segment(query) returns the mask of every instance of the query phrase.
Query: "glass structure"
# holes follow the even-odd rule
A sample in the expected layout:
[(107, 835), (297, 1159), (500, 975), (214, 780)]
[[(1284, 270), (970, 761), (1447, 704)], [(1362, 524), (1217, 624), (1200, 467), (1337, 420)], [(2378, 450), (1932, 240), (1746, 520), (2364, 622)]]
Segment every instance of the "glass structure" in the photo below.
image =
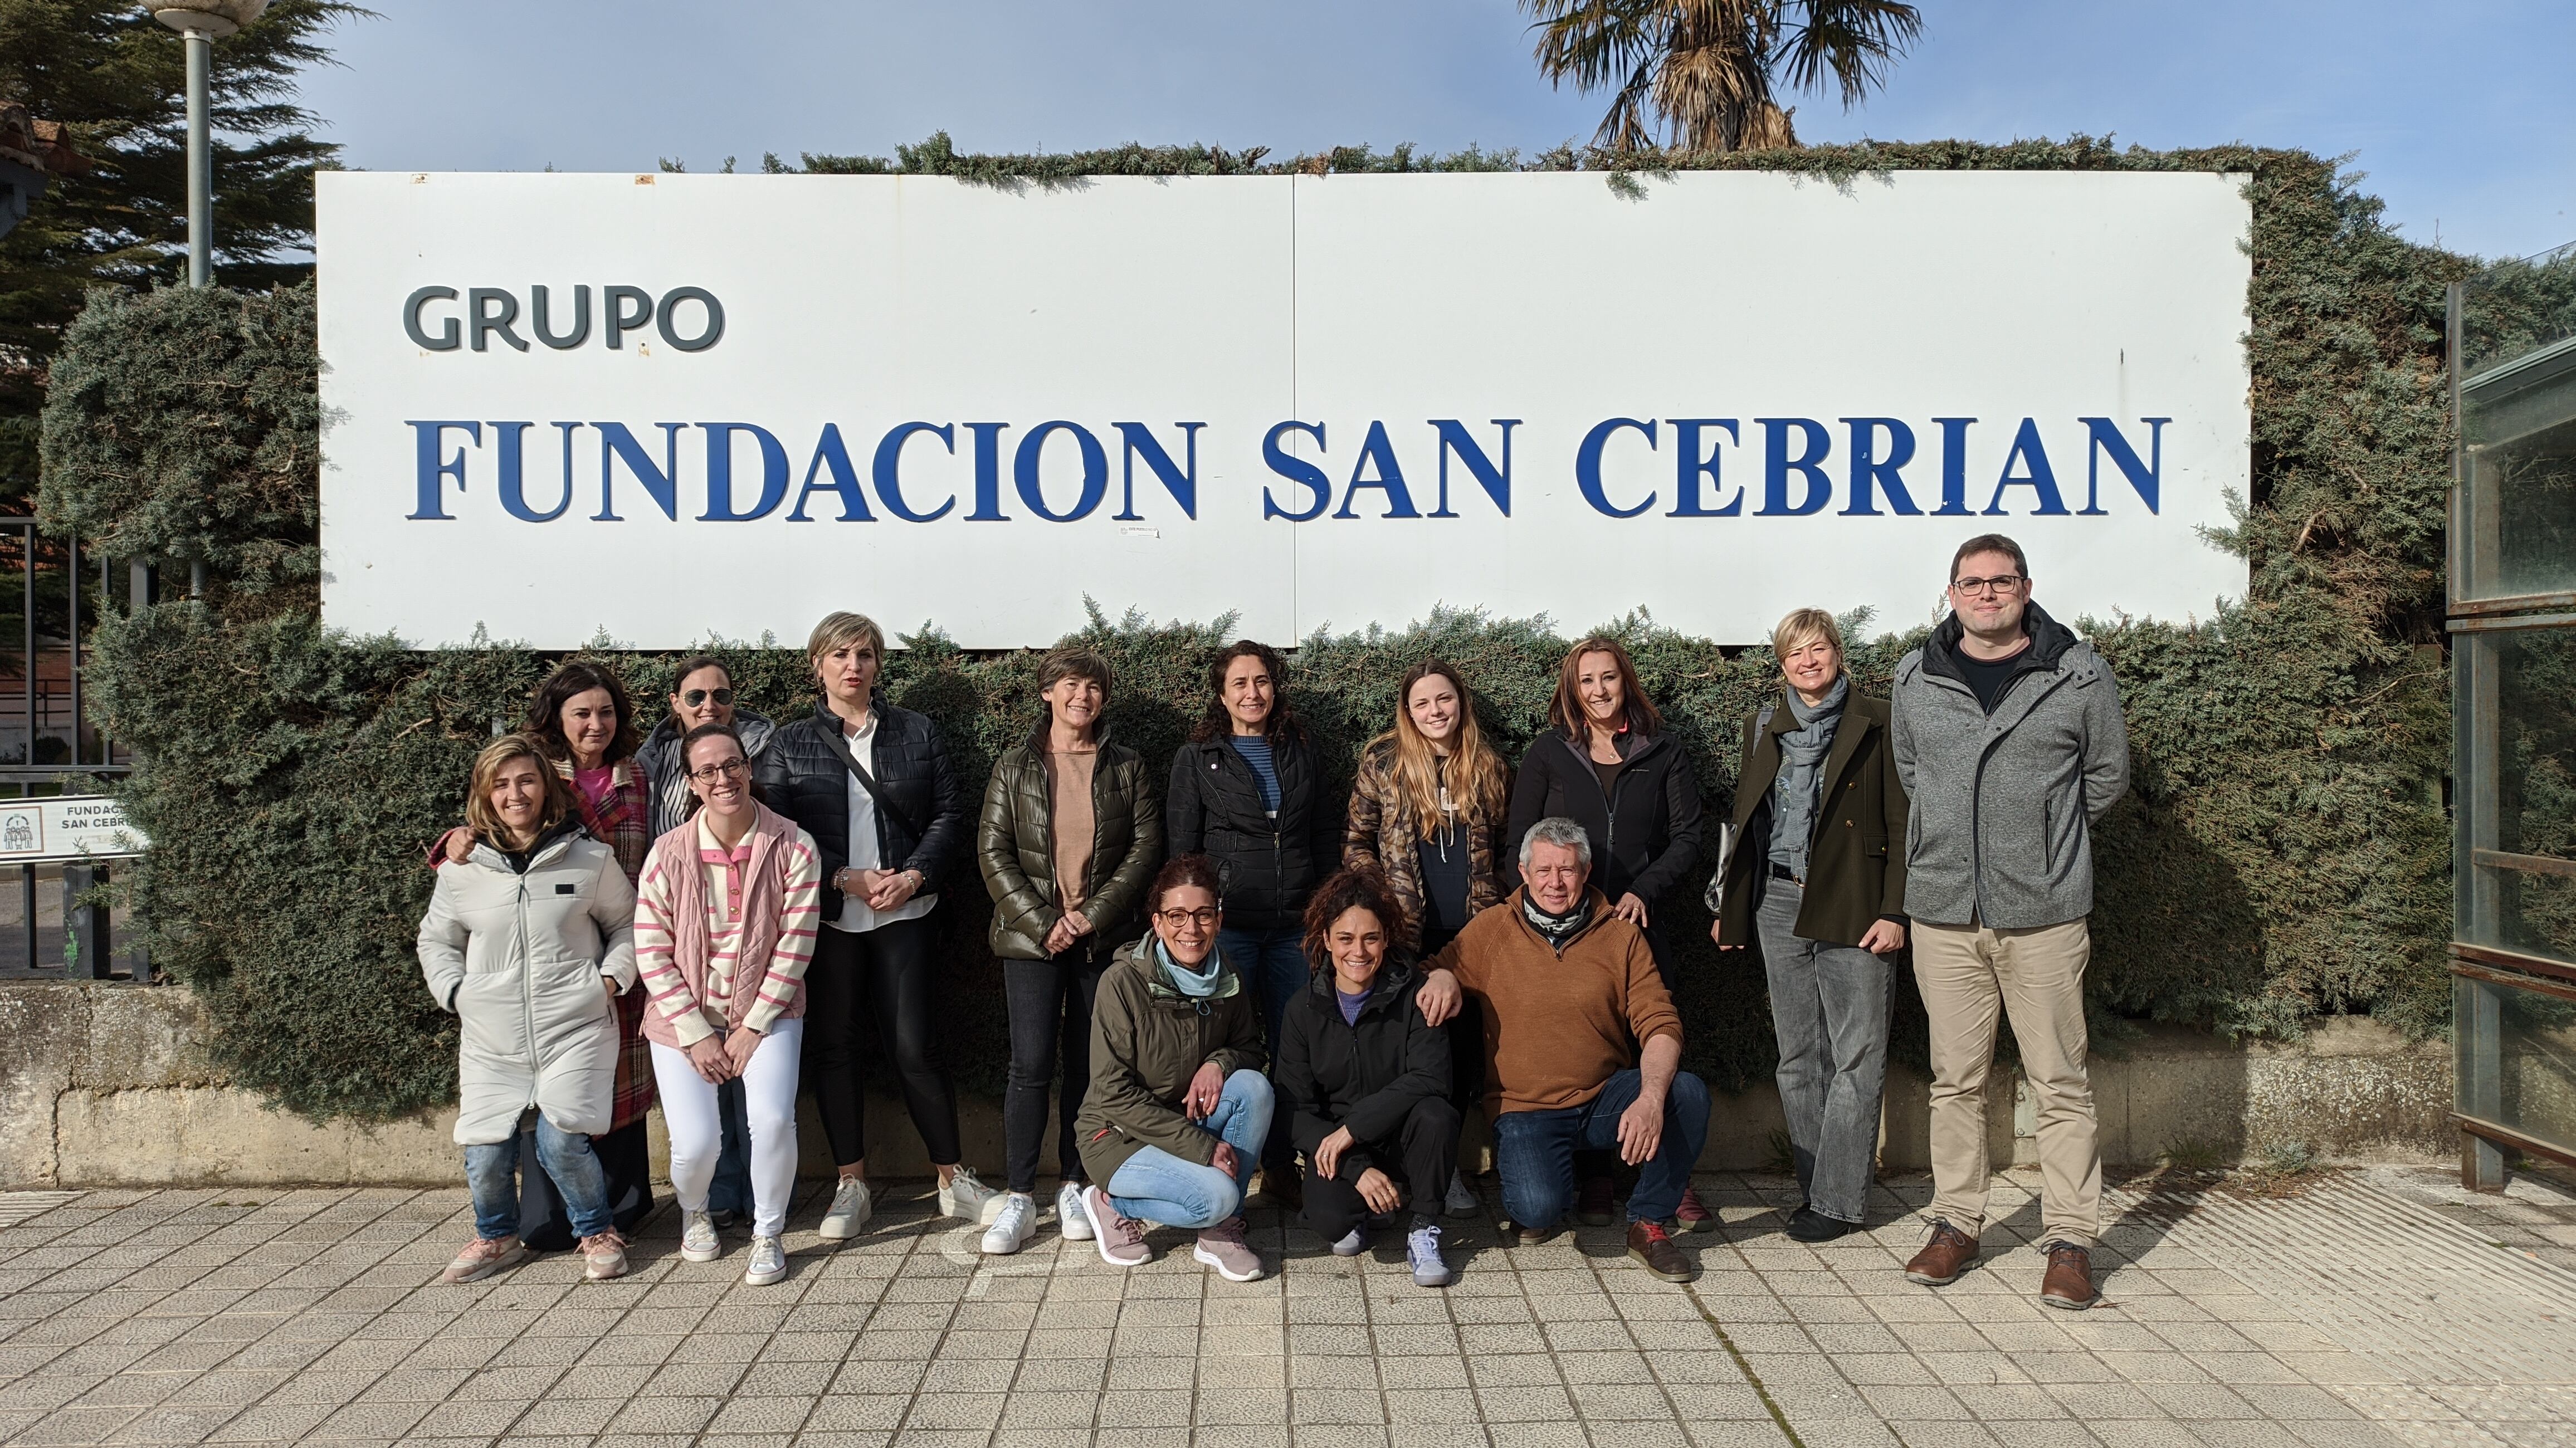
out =
[(2448, 625), (2453, 641), (2454, 723), (2455, 921), (2452, 948), (2457, 1062), (2455, 1120), (2463, 1132), (2463, 1181), (2475, 1188), (2500, 1189), (2510, 1157), (2527, 1154), (2576, 1163), (2576, 245), (2524, 261), (2501, 263), (2450, 290), (2449, 323), (2457, 438), (2450, 522)]

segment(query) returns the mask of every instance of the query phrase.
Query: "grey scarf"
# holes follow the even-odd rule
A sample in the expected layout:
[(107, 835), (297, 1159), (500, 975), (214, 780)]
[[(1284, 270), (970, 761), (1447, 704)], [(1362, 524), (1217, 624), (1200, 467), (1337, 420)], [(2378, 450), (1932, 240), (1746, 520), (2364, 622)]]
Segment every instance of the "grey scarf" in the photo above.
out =
[(1773, 816), (1770, 837), (1770, 859), (1804, 880), (1808, 869), (1810, 843), (1820, 802), (1823, 769), (1849, 695), (1848, 674), (1839, 677), (1821, 702), (1810, 708), (1794, 688), (1785, 690), (1786, 701), (1799, 727), (1777, 736), (1781, 759), (1770, 800)]

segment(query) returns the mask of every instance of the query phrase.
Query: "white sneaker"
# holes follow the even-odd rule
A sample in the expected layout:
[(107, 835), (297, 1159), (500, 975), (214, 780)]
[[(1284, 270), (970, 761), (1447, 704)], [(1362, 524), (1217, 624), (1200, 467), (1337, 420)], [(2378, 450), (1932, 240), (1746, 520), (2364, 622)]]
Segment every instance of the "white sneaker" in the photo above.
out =
[(1019, 1252), (1035, 1234), (1037, 1209), (1033, 1196), (1016, 1192), (1007, 1192), (991, 1226), (983, 1233), (980, 1250), (987, 1255), (1010, 1255)]
[(684, 1210), (681, 1255), (686, 1262), (701, 1263), (717, 1260), (722, 1254), (721, 1240), (708, 1212)]
[(782, 1238), (770, 1235), (754, 1235), (743, 1281), (746, 1285), (759, 1286), (775, 1283), (786, 1276), (787, 1267)]
[(1055, 1199), (1055, 1207), (1062, 1236), (1069, 1241), (1091, 1241), (1094, 1233), (1083, 1207), (1081, 1187), (1072, 1181), (1061, 1184)]
[(1481, 1208), (1481, 1202), (1476, 1192), (1465, 1180), (1461, 1171), (1453, 1171), (1453, 1176), (1445, 1194), (1444, 1205), (1447, 1214), (1453, 1216), (1475, 1215)]
[(838, 1182), (832, 1202), (818, 1228), (819, 1236), (831, 1240), (846, 1240), (857, 1236), (872, 1216), (873, 1206), (871, 1191), (863, 1179), (843, 1177)]
[(983, 1185), (970, 1168), (961, 1164), (955, 1170), (949, 1182), (937, 1188), (937, 1199), (940, 1211), (949, 1217), (989, 1225), (1001, 1208), (1003, 1198), (1010, 1194), (996, 1191)]

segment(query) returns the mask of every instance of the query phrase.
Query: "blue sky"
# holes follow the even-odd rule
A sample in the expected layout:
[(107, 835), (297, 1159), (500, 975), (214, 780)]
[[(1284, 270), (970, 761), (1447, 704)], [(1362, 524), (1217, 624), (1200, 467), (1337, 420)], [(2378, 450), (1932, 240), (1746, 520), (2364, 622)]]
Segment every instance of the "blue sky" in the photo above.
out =
[[(1535, 73), (1524, 20), (1507, 0), (1305, 0), (1293, 5), (1171, 0), (983, 0), (972, 5), (803, 0), (376, 0), (385, 18), (348, 24), (334, 38), (341, 65), (312, 73), (303, 95), (355, 167), (411, 170), (640, 169), (666, 156), (712, 171), (730, 154), (752, 169), (763, 151), (882, 154), (944, 128), (964, 150), (1029, 150), (1194, 140), (1288, 152), (1352, 143), (1543, 148), (1591, 134), (1601, 101), (1552, 89)], [(2576, 239), (2576, 89), (2565, 78), (2576, 44), (2576, 6), (2554, 0), (2420, 4), (2186, 0), (1937, 0), (1924, 6), (1927, 35), (1879, 94), (1848, 114), (1830, 97), (1803, 97), (1796, 120), (1805, 140), (2058, 137), (2078, 131), (2161, 147), (2244, 141), (2347, 154), (2408, 236), (2483, 255), (2523, 255)]]

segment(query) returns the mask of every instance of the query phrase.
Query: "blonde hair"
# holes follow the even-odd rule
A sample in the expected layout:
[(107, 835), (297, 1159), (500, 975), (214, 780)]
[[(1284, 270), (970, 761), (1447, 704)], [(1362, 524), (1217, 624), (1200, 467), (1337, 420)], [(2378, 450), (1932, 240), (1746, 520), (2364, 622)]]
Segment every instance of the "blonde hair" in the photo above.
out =
[(514, 835), (489, 798), (502, 767), (523, 757), (534, 762), (543, 785), (544, 806), (531, 840), (553, 829), (573, 813), (573, 800), (538, 739), (527, 733), (515, 733), (495, 739), (480, 751), (473, 765), (465, 815), (469, 827), (477, 837), (502, 849), (510, 847)]
[(1819, 639), (1828, 642), (1838, 654), (1845, 652), (1844, 640), (1837, 622), (1832, 615), (1823, 609), (1809, 607), (1794, 610), (1782, 618), (1773, 631), (1771, 645), (1777, 658), (1783, 661), (1795, 650)]
[(846, 611), (836, 611), (826, 615), (817, 623), (809, 636), (807, 649), (810, 665), (818, 669), (823, 657), (838, 649), (864, 642), (882, 661), (885, 653), (884, 635), (876, 623), (864, 615)]
[(1471, 829), (1499, 823), (1506, 804), (1506, 767), (1499, 754), (1482, 740), (1470, 690), (1452, 667), (1439, 659), (1428, 659), (1407, 670), (1397, 690), (1395, 725), (1367, 746), (1390, 751), (1392, 781), (1399, 800), (1412, 812), (1419, 838), (1432, 839), (1441, 821), (1438, 761), (1434, 749), (1412, 719), (1408, 702), (1414, 686), (1431, 677), (1445, 680), (1456, 694), (1459, 718), (1452, 737), (1453, 785), (1451, 796), (1459, 821)]

